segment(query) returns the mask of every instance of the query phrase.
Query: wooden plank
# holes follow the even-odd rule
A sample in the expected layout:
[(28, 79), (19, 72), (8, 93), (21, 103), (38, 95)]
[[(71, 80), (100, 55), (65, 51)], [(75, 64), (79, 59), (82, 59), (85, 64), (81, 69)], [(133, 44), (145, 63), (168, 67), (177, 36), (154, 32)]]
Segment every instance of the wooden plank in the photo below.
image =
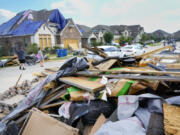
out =
[(44, 109), (51, 108), (52, 107), (59, 106), (65, 103), (67, 101), (62, 101), (60, 102), (51, 104), (45, 105), (39, 108), (43, 110)]
[(118, 61), (115, 59), (111, 59), (107, 61), (96, 66), (94, 66), (100, 70), (107, 70), (113, 66), (113, 64), (114, 64)]
[(120, 70), (90, 70), (92, 71), (107, 72), (109, 72), (113, 74), (124, 73), (128, 73), (143, 74), (153, 74), (157, 75), (155, 74), (160, 75), (165, 75), (169, 74), (174, 75), (180, 75), (180, 72), (176, 72), (164, 71), (156, 71), (150, 70), (146, 71), (134, 70), (126, 69), (122, 69)]
[(146, 57), (155, 53), (168, 49), (172, 49), (172, 46), (170, 45), (168, 46), (167, 46), (154, 50), (143, 54), (138, 56), (135, 57), (137, 58), (141, 58)]
[(141, 80), (157, 80), (162, 81), (160, 80), (165, 81), (176, 82), (180, 82), (180, 77), (176, 77), (166, 76), (156, 76), (142, 75), (137, 75), (139, 76), (135, 75), (124, 74), (121, 74), (117, 75), (101, 75), (98, 77), (106, 76), (104, 77), (111, 78), (116, 78), (121, 79), (122, 78), (126, 79)]
[(180, 63), (177, 63), (173, 64), (166, 64), (166, 68), (167, 68), (180, 69)]
[(53, 101), (54, 100), (58, 99), (59, 98), (64, 94), (66, 93), (66, 89), (62, 90), (61, 90), (55, 95), (45, 102), (40, 105), (40, 108), (42, 108), (46, 105)]
[(164, 124), (165, 134), (168, 135), (180, 135), (180, 107), (175, 106), (166, 104), (163, 104), (164, 118)]
[(99, 90), (104, 87), (106, 86), (100, 82), (101, 80), (102, 79), (98, 79), (95, 81), (90, 81), (89, 78), (85, 77), (64, 77), (59, 79), (60, 81), (65, 83), (79, 88), (90, 92)]

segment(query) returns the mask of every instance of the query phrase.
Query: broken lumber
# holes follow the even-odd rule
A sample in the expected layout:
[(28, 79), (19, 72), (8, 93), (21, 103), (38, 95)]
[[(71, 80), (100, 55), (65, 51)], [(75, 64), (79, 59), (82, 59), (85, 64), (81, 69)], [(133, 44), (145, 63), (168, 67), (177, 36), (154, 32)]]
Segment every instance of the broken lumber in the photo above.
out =
[(171, 50), (173, 49), (171, 45), (170, 45), (168, 46), (167, 46), (154, 50), (143, 54), (135, 57), (136, 58), (143, 58), (155, 53), (168, 49), (172, 49)]
[(113, 74), (124, 73), (128, 73), (143, 74), (148, 74), (163, 75), (169, 74), (176, 75), (180, 75), (180, 72), (176, 72), (162, 71), (155, 71), (151, 70), (153, 71), (148, 70), (150, 71), (146, 71), (132, 70), (123, 69), (119, 70), (89, 70), (92, 71), (107, 72), (109, 72)]
[(100, 82), (101, 80), (100, 78), (94, 81), (90, 81), (89, 78), (85, 77), (62, 77), (64, 78), (60, 78), (59, 80), (64, 83), (68, 84), (72, 86), (74, 86), (83, 90), (85, 90), (89, 92), (91, 92), (99, 90), (105, 87), (105, 84), (103, 84)]
[(163, 104), (164, 118), (164, 124), (165, 134), (168, 135), (179, 135), (180, 133), (180, 121), (179, 123), (180, 119), (180, 107), (175, 106), (166, 104)]
[(119, 79), (122, 78), (126, 79), (141, 80), (154, 80), (165, 81), (176, 82), (180, 82), (180, 77), (165, 76), (156, 76), (142, 75), (134, 75), (124, 74), (121, 74), (117, 75), (100, 75), (100, 77), (104, 76), (108, 78), (115, 78)]

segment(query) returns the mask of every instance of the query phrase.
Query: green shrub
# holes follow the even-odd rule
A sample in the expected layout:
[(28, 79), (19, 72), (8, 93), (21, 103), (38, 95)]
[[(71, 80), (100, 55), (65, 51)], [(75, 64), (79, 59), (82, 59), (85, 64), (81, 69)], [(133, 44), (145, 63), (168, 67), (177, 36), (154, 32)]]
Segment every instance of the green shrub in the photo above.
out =
[(103, 37), (104, 37), (105, 42), (111, 44), (112, 40), (113, 40), (114, 36), (111, 32), (106, 32)]
[(62, 49), (62, 47), (55, 45), (57, 46), (53, 46), (53, 48), (49, 48), (49, 53), (52, 54), (56, 54), (56, 50), (58, 49)]
[(5, 56), (6, 54), (5, 47), (0, 45), (0, 56)]
[(29, 54), (33, 54), (31, 53), (37, 54), (38, 52), (38, 45), (35, 43), (32, 44), (28, 47), (27, 52)]
[(103, 42), (98, 42), (94, 41), (90, 44), (93, 46), (99, 46), (103, 45)]

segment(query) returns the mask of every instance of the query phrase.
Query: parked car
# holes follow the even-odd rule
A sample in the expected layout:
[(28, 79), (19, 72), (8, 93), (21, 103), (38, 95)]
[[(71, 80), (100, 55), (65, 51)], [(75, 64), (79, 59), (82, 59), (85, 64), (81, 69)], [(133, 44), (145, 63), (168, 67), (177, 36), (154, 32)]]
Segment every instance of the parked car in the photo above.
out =
[(131, 56), (140, 55), (146, 52), (144, 51), (146, 50), (144, 50), (142, 45), (140, 44), (134, 44), (132, 45), (128, 45), (124, 47), (121, 48), (121, 53), (122, 53), (126, 56)]
[[(98, 48), (100, 49), (108, 55), (108, 56), (113, 57), (124, 57), (124, 53), (121, 52), (121, 50), (114, 46), (99, 46)], [(87, 57), (88, 59), (92, 58), (96, 60), (100, 60), (104, 59), (93, 52), (89, 51), (88, 50)]]
[(153, 40), (148, 40), (144, 42), (147, 44), (154, 44), (156, 42)]

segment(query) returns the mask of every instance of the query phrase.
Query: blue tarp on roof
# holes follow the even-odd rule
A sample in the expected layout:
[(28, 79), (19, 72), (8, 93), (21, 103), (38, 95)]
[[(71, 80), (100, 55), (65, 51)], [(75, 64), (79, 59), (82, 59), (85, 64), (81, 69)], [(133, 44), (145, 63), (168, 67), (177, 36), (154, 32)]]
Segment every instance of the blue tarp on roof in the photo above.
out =
[[(22, 12), (18, 14), (13, 18), (7, 22), (1, 25), (0, 26), (0, 36), (5, 36), (9, 35), (14, 36), (18, 36), (31, 35), (35, 34), (38, 29), (44, 22), (45, 24), (47, 20), (42, 20), (37, 22), (36, 20), (36, 22), (32, 20), (30, 20), (27, 18), (25, 19), (23, 23), (19, 25), (16, 29), (12, 29), (15, 24), (17, 24), (17, 22), (23, 17), (23, 13), (25, 12)], [(64, 17), (59, 11), (58, 9), (57, 9), (52, 12), (52, 14), (48, 17), (49, 21), (54, 23), (58, 24), (58, 29), (61, 30), (65, 27), (66, 23), (66, 19)]]
[(51, 23), (52, 22), (58, 24), (59, 24), (58, 27), (59, 30), (61, 30), (65, 27), (66, 23), (66, 20), (64, 16), (60, 13), (58, 9), (54, 10), (54, 12), (50, 15), (49, 19)]
[(29, 20), (25, 20), (18, 28), (11, 33), (13, 36), (18, 36), (29, 35), (33, 35), (38, 29), (42, 25), (44, 21), (32, 22), (34, 21)]
[(0, 34), (1, 36), (6, 35), (10, 35), (12, 27), (16, 24), (16, 23), (22, 16), (23, 12), (20, 13), (7, 22), (2, 24), (1, 26), (0, 24)]

